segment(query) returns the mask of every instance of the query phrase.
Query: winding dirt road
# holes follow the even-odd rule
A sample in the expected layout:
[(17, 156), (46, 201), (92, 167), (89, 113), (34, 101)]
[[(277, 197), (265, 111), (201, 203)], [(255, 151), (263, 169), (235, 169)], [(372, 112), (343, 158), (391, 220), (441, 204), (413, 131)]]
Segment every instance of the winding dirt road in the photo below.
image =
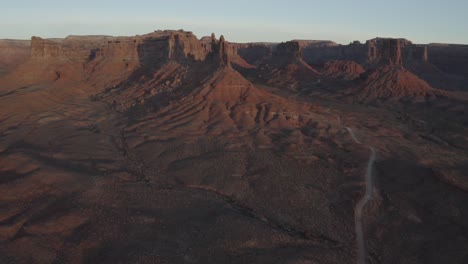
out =
[(371, 146), (364, 144), (357, 139), (352, 129), (348, 127), (344, 127), (350, 132), (351, 136), (356, 143), (366, 145), (371, 151), (367, 166), (365, 177), (366, 185), (366, 189), (365, 194), (358, 202), (355, 208), (355, 228), (357, 244), (358, 254), (358, 264), (366, 264), (366, 252), (364, 236), (363, 225), (363, 220), (362, 218), (363, 214), (363, 210), (367, 203), (372, 199), (373, 187), (372, 169), (376, 158), (376, 153), (375, 149)]

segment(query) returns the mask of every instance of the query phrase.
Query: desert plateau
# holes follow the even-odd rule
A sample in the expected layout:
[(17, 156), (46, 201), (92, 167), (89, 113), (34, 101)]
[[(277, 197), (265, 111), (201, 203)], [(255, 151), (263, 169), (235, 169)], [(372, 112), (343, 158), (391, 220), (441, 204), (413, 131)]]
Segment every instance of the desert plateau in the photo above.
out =
[(156, 30), (147, 34), (131, 36), (73, 35), (63, 38), (42, 38), (36, 35), (29, 40), (0, 40), (0, 263), (285, 263), (289, 264), (342, 263), (395, 264), (468, 263), (468, 45), (444, 44), (416, 44), (405, 38), (376, 38), (344, 45), (332, 41), (294, 40), (279, 42), (231, 42), (227, 35), (198, 36), (186, 30)]

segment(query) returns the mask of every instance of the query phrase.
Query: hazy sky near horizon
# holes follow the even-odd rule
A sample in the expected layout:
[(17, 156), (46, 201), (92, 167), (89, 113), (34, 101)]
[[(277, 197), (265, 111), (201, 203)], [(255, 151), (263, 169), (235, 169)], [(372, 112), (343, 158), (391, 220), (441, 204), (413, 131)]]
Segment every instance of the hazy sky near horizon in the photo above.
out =
[(354, 40), (364, 41), (376, 37), (405, 37), (417, 43), (443, 42), (468, 44), (468, 0), (354, 0), (280, 0), (235, 0), (227, 1), (217, 0), (172, 1), (144, 0), (123, 1), (117, 0), (76, 0), (72, 1), (62, 0), (16, 0), (2, 2), (0, 12), (0, 38), (27, 39), (34, 35), (47, 38), (89, 34), (116, 35), (132, 35), (148, 33), (158, 29), (183, 29), (192, 31), (199, 37), (215, 33), (225, 35), (227, 40), (234, 42), (263, 41), (275, 42), (296, 39), (326, 39), (346, 44)]

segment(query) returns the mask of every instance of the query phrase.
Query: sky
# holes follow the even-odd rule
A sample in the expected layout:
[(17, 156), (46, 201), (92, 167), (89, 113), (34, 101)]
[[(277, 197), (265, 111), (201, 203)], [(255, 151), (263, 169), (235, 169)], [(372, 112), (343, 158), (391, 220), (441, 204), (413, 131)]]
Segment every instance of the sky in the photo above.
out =
[(70, 35), (103, 35), (128, 36), (147, 33), (160, 29), (182, 29), (193, 32), (199, 37), (210, 35), (212, 31), (218, 35), (223, 34), (230, 42), (277, 42), (295, 39), (331, 40), (343, 44), (356, 40), (363, 42), (374, 37), (405, 37), (416, 43), (453, 43), (468, 44), (468, 0), (460, 0), (306, 0), (232, 0), (228, 1), (200, 0), (185, 1), (181, 0), (128, 0), (124, 1), (116, 0), (60, 0), (2, 0), (0, 11), (0, 39), (28, 39), (32, 36), (40, 36), (44, 38), (63, 37)]

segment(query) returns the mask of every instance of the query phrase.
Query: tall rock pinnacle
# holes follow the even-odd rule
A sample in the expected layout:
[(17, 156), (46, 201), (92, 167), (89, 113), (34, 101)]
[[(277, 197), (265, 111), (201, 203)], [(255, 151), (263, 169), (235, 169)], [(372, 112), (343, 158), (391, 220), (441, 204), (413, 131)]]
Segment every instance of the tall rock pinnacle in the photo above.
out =
[(220, 65), (230, 67), (230, 48), (229, 43), (225, 41), (225, 39), (223, 35), (221, 35), (219, 41), (217, 41), (214, 33), (212, 33), (211, 37), (212, 47), (213, 57), (214, 55), (215, 59), (219, 60)]
[(212, 33), (211, 36), (211, 41), (212, 45), (215, 45), (217, 41), (216, 38), (215, 33)]
[(229, 58), (227, 52), (228, 46), (227, 48), (228, 43), (225, 40), (224, 36), (222, 34), (219, 41), (219, 56), (221, 65), (225, 65), (229, 66)]

